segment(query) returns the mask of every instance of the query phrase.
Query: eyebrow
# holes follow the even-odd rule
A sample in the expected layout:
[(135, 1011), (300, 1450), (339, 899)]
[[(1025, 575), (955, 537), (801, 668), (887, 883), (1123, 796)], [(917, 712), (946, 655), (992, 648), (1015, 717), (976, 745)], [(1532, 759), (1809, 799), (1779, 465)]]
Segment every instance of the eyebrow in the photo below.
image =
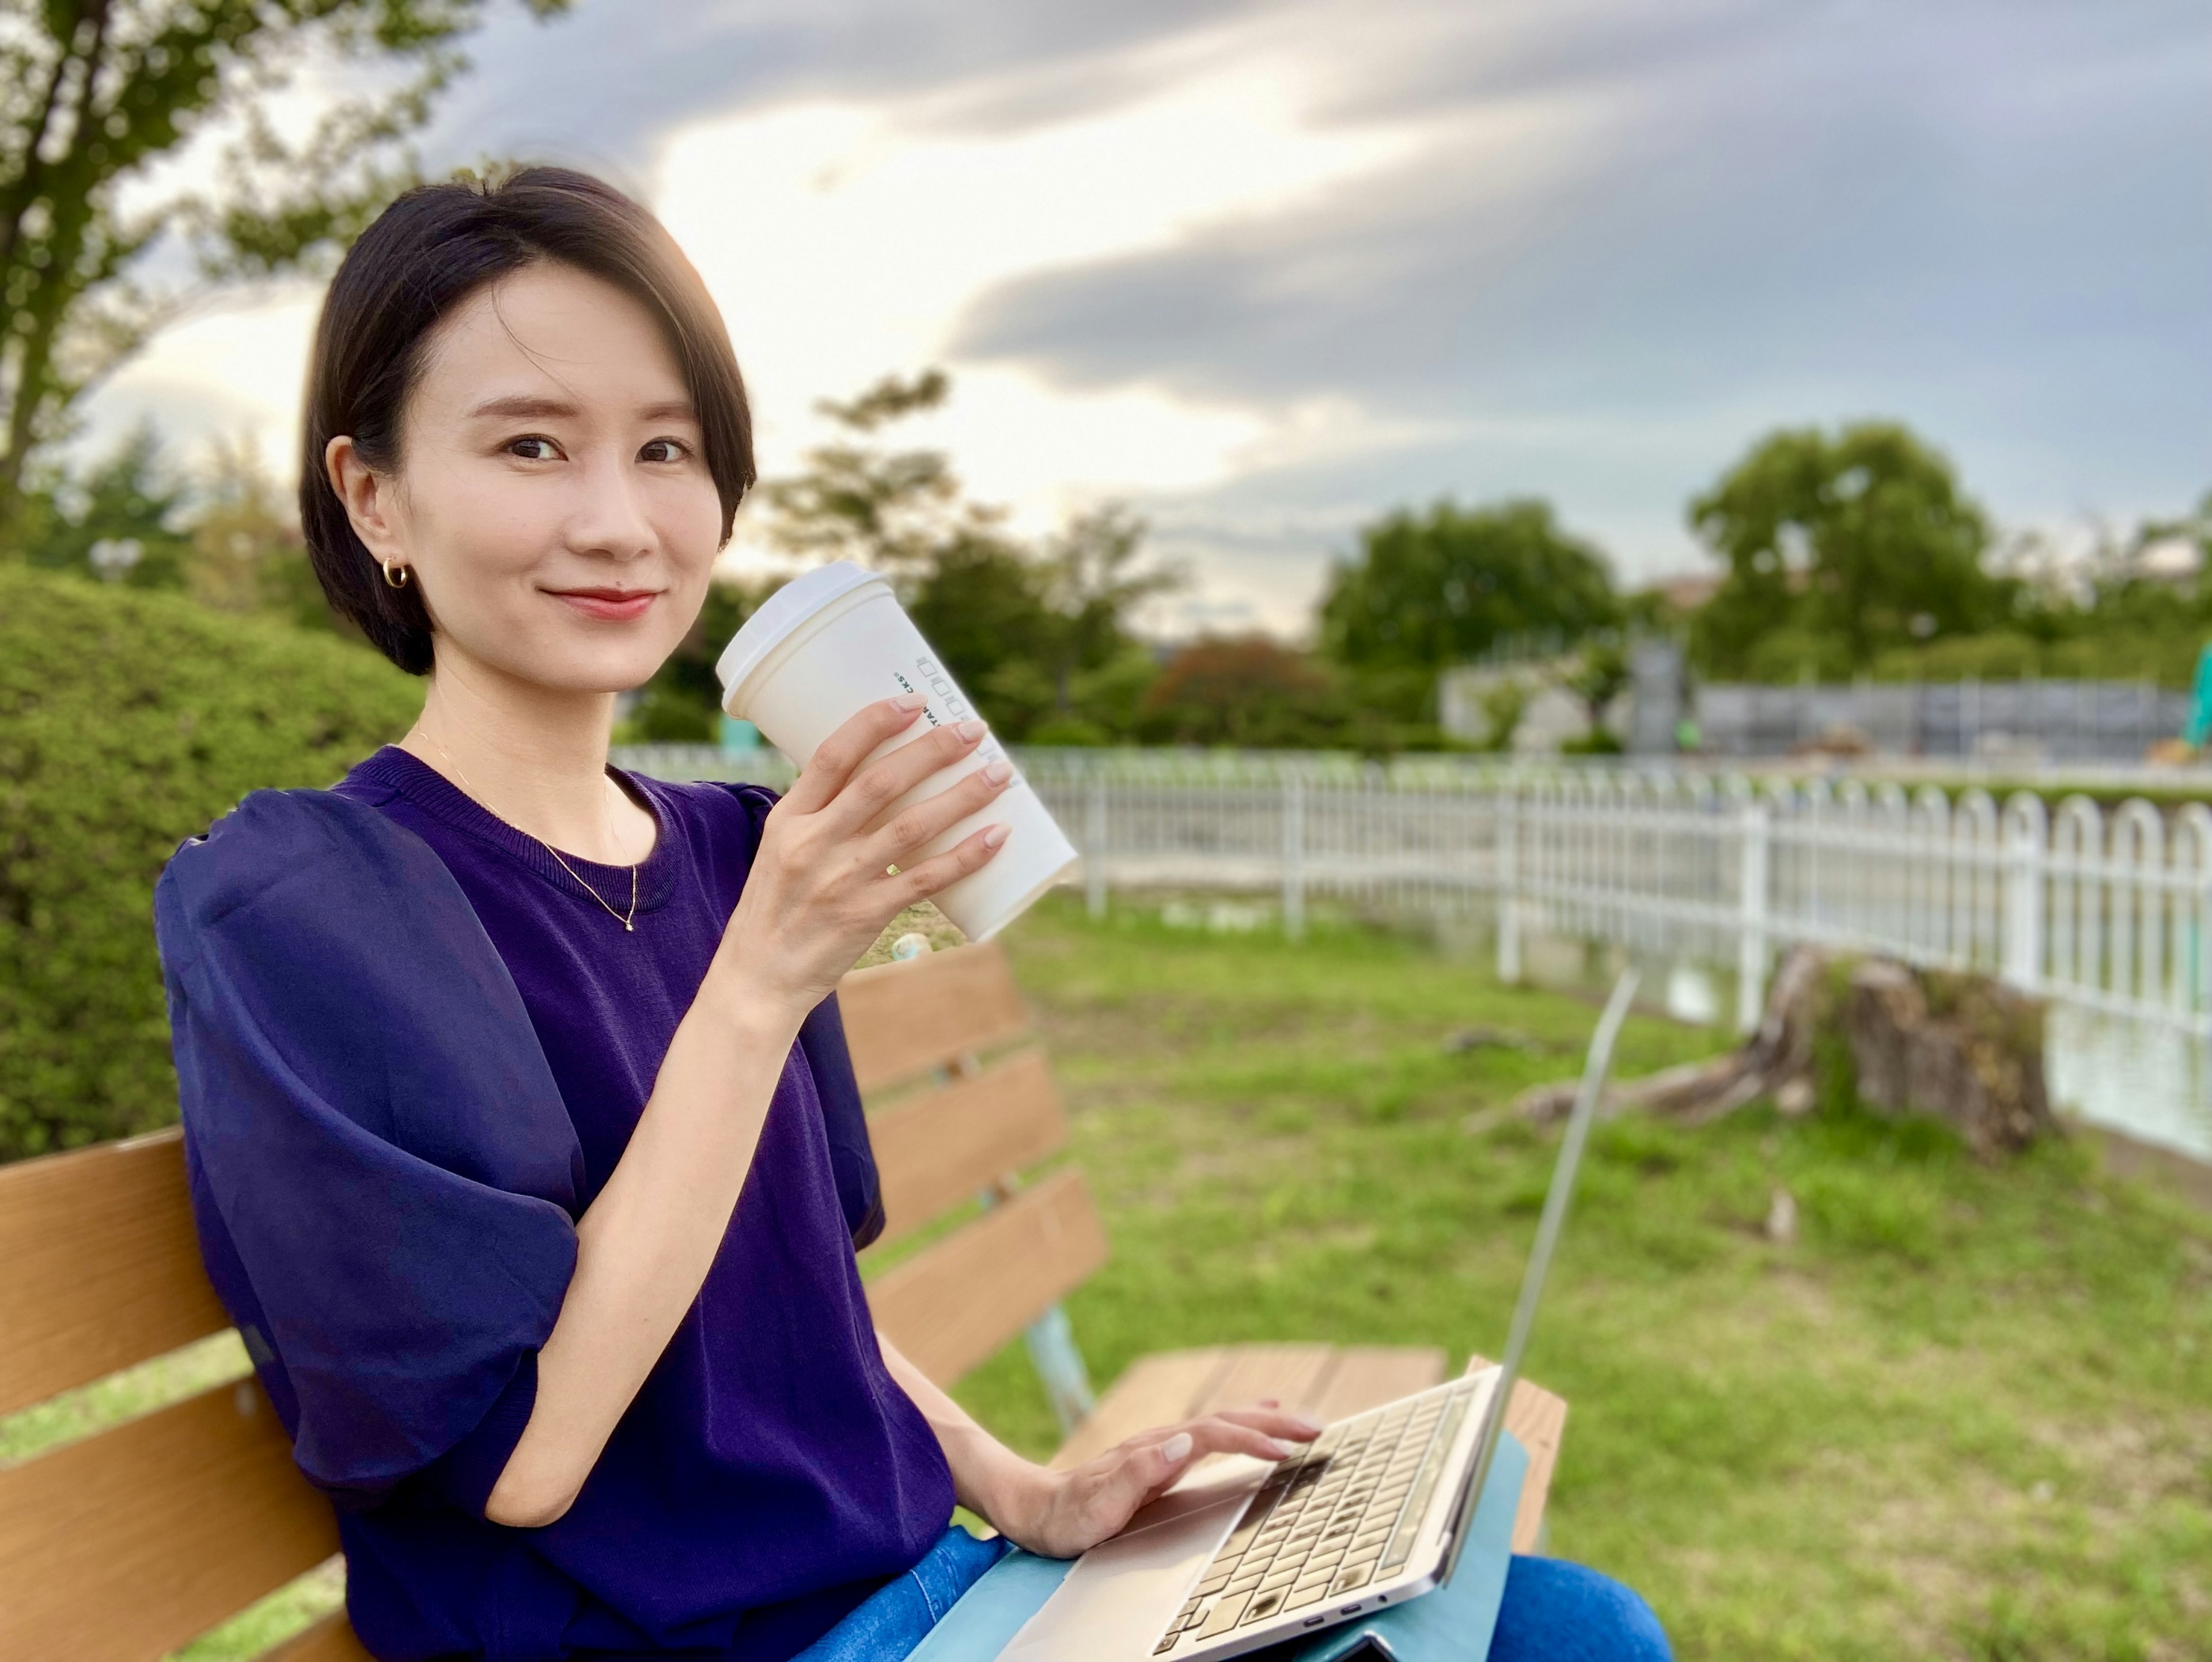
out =
[[(516, 395), (487, 400), (471, 411), (471, 418), (548, 419), (574, 418), (580, 413), (577, 406), (569, 401), (541, 396)], [(647, 421), (681, 420), (696, 422), (695, 407), (687, 399), (658, 402), (639, 408), (637, 417)]]

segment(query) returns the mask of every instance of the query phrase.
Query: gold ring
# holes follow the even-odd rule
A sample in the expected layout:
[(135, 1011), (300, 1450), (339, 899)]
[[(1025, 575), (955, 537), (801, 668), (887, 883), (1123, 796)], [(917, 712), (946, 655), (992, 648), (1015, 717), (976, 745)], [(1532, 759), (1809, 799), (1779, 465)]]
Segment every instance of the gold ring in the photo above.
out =
[(886, 876), (896, 877), (900, 873), (900, 868), (895, 862), (886, 866), (885, 872)]

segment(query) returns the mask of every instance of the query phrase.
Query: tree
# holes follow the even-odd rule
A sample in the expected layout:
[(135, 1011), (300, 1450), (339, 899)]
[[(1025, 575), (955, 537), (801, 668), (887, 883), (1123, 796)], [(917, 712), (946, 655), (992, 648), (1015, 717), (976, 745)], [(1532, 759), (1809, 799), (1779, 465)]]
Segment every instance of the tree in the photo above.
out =
[(1263, 635), (1201, 639), (1179, 649), (1152, 685), (1138, 716), (1139, 734), (1147, 741), (1246, 746), (1316, 746), (1342, 742), (1347, 713), (1337, 684), (1325, 666)]
[(945, 454), (934, 450), (887, 450), (876, 437), (890, 423), (942, 406), (950, 393), (949, 378), (933, 368), (908, 379), (887, 375), (849, 401), (818, 400), (816, 408), (842, 429), (841, 435), (806, 452), (803, 471), (791, 478), (764, 482), (759, 493), (769, 511), (768, 535), (787, 552), (830, 560), (849, 559), (869, 568), (906, 576), (927, 569), (948, 544), (988, 533), (1003, 516), (999, 512), (968, 502)]
[(164, 464), (159, 436), (150, 424), (142, 424), (126, 435), (109, 454), (82, 470), (55, 469), (33, 477), (19, 515), (16, 544), (24, 563), (46, 569), (99, 575), (142, 588), (183, 587), (192, 555), (192, 536), (181, 524), (190, 507), (191, 487)]
[(941, 369), (884, 378), (849, 401), (824, 400), (817, 405), (841, 430), (830, 441), (808, 450), (799, 473), (763, 484), (769, 539), (789, 553), (850, 560), (889, 575), (915, 622), (1000, 735), (1018, 740), (1048, 720), (1060, 723), (1057, 737), (1107, 738), (1124, 732), (1140, 682), (1128, 618), (1138, 604), (1182, 580), (1176, 573), (1138, 569), (1145, 527), (1118, 503), (1077, 517), (1040, 551), (1007, 528), (1006, 510), (969, 499), (947, 456), (937, 450), (890, 447), (884, 434), (895, 423), (944, 405), (951, 385)]
[(2014, 586), (1984, 570), (1990, 530), (1980, 508), (1961, 493), (1948, 461), (1900, 424), (1871, 422), (1846, 427), (1832, 437), (1817, 429), (1778, 430), (1761, 441), (1689, 510), (1692, 526), (1729, 568), (1718, 592), (1692, 622), (1692, 653), (1708, 673), (1744, 674), (1762, 637), (1787, 628), (1804, 631), (1808, 657), (1855, 671), (1868, 668), (1882, 650), (1994, 626), (2009, 615)]
[(1596, 549), (1562, 530), (1545, 502), (1525, 500), (1474, 509), (1440, 501), (1423, 516), (1401, 509), (1361, 530), (1359, 557), (1332, 569), (1320, 609), (1321, 642), (1328, 656), (1347, 665), (1411, 667), (1431, 673), (1474, 658), (1510, 637), (1550, 636), (1563, 646), (1614, 621), (1618, 609), (1609, 571)]
[[(215, 285), (311, 266), (343, 247), (392, 196), (419, 176), (405, 141), (427, 121), (436, 95), (466, 64), (455, 43), (479, 21), (486, 0), (0, 0), (0, 544), (20, 519), (24, 470), (35, 449), (67, 435), (76, 402), (194, 295)], [(302, 139), (288, 141), (267, 116), (264, 102), (312, 58), (398, 68), (396, 88), (339, 100)], [(219, 183), (204, 191), (173, 185), (175, 161), (205, 132)], [(189, 250), (197, 277), (181, 284), (153, 278), (149, 255), (166, 241)], [(565, 9), (570, 0), (520, 0), (541, 18)]]
[(908, 601), (908, 615), (994, 729), (1004, 738), (1018, 739), (1053, 706), (1054, 690), (1048, 666), (1060, 630), (1043, 595), (1043, 574), (1015, 545), (996, 535), (979, 533), (956, 536), (933, 551), (927, 568), (915, 577)]
[(1563, 683), (1583, 704), (1591, 736), (1606, 734), (1605, 718), (1609, 707), (1632, 685), (1632, 677), (1628, 660), (1617, 638), (1600, 638), (1586, 647)]

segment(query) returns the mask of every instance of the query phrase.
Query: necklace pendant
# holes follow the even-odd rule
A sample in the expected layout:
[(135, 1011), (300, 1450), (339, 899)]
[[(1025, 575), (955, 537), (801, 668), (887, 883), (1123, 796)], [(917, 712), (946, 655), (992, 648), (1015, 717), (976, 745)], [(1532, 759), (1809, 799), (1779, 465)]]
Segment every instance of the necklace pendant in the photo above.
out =
[(634, 933), (634, 923), (626, 918), (623, 922), (623, 927), (626, 932)]

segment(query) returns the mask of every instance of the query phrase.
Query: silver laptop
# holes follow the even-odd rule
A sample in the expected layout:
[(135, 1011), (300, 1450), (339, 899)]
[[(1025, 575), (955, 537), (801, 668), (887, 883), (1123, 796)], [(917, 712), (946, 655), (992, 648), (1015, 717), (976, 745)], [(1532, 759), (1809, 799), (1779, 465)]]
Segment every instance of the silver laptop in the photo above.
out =
[(1308, 1634), (1431, 1591), (1450, 1580), (1481, 1495), (1586, 1140), (1638, 977), (1632, 969), (1619, 978), (1591, 1042), (1499, 1365), (1328, 1426), (1312, 1446), (1275, 1465), (1241, 1456), (1212, 1462), (1133, 1519), (1123, 1532), (1083, 1555), (1054, 1593), (1000, 1653), (1000, 1662), (1136, 1662), (1149, 1657), (1211, 1662)]

